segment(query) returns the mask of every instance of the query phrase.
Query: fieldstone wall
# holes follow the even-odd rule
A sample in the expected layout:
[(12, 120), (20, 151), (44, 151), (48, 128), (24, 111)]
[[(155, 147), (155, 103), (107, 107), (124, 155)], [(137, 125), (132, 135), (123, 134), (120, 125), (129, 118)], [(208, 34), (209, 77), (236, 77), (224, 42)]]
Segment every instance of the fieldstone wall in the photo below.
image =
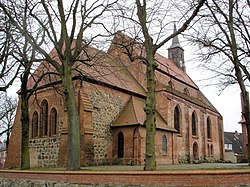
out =
[(117, 184), (99, 184), (83, 183), (79, 183), (61, 182), (50, 181), (38, 180), (20, 180), (8, 179), (0, 178), (0, 186), (3, 187), (153, 187), (165, 187), (165, 185), (151, 185), (153, 184), (147, 185), (137, 185)]
[(206, 170), (198, 169), (200, 170), (160, 171), (149, 171), (145, 173), (144, 171), (117, 171), (109, 172), (103, 171), (93, 172), (95, 171), (87, 172), (81, 171), (83, 172), (49, 171), (48, 172), (42, 171), (22, 171), (12, 170), (8, 171), (0, 170), (0, 186), (3, 187), (90, 187), (94, 186), (103, 187), (146, 187), (185, 186), (237, 186), (241, 187), (250, 186), (250, 172), (245, 166), (245, 169), (240, 168), (236, 169), (213, 170)]
[(125, 100), (119, 96), (116, 96), (109, 93), (93, 92), (90, 95), (94, 109), (92, 115), (93, 124), (94, 132), (93, 136), (94, 140), (94, 156), (95, 164), (99, 165), (100, 164), (104, 164), (108, 162), (110, 162), (110, 160), (108, 160), (108, 148), (112, 148), (112, 144), (111, 129), (110, 129), (112, 121), (114, 121), (124, 106), (125, 104)]
[[(42, 180), (22, 180), (8, 179), (0, 178), (0, 186), (5, 187), (98, 187), (103, 187), (108, 186), (106, 185), (88, 184), (73, 183), (67, 182), (46, 181)], [(116, 185), (107, 185), (109, 186), (114, 186)], [(121, 186), (123, 185), (118, 185)]]
[(58, 137), (48, 137), (50, 138), (45, 138), (31, 139), (30, 142), (30, 147), (31, 167), (58, 167), (58, 157), (60, 141)]

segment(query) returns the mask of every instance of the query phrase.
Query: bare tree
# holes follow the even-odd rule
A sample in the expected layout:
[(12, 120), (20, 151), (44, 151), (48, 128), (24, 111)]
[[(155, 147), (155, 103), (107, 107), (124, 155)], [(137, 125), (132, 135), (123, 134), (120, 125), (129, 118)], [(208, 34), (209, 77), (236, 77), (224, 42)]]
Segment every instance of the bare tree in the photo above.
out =
[(249, 1), (241, 0), (218, 1), (212, 0), (206, 2), (206, 9), (201, 15), (200, 24), (192, 30), (192, 34), (188, 36), (189, 40), (195, 44), (197, 44), (200, 49), (199, 55), (199, 59), (204, 62), (202, 65), (205, 69), (210, 70), (214, 75), (211, 77), (215, 78), (213, 84), (216, 84), (220, 89), (222, 91), (229, 86), (233, 84), (238, 84), (242, 93), (243, 107), (243, 114), (246, 121), (248, 140), (248, 160), (250, 164), (250, 123), (249, 96), (246, 88), (249, 84), (250, 78), (249, 70), (250, 54), (250, 16)]
[[(34, 79), (36, 83), (32, 89), (28, 87), (27, 83), (30, 76), (31, 76), (31, 72), (34, 67), (35, 62), (39, 62), (44, 59), (38, 59), (41, 57), (32, 45), (28, 42), (29, 38), (24, 34), (20, 32), (20, 28), (24, 31), (28, 32), (34, 35), (39, 47), (44, 41), (44, 32), (37, 25), (35, 29), (33, 23), (29, 16), (30, 16), (30, 12), (28, 10), (28, 4), (26, 3), (20, 4), (16, 7), (16, 2), (10, 1), (5, 5), (1, 4), (2, 8), (5, 8), (12, 12), (13, 17), (8, 16), (8, 12), (4, 12), (6, 15), (12, 28), (13, 28), (11, 34), (10, 32), (8, 37), (12, 39), (12, 51), (7, 55), (11, 57), (12, 63), (20, 68), (20, 77), (21, 87), (19, 93), (20, 97), (21, 113), (22, 135), (21, 140), (21, 163), (20, 165), (21, 169), (30, 169), (29, 146), (29, 107), (28, 102), (30, 97), (36, 89), (39, 82), (45, 74), (42, 74), (40, 78)], [(18, 22), (19, 28), (16, 27), (15, 22)], [(12, 19), (15, 18), (15, 20)]]
[(14, 119), (17, 106), (17, 99), (11, 98), (13, 97), (6, 96), (5, 94), (1, 94), (0, 113), (0, 127), (1, 131), (0, 132), (0, 136), (5, 136), (6, 138), (6, 150), (7, 150), (9, 142), (9, 140), (12, 129)]
[(12, 37), (11, 36), (14, 32), (14, 30), (9, 20), (5, 14), (1, 13), (0, 14), (0, 91), (4, 91), (12, 85), (17, 76), (19, 72), (20, 65), (14, 63), (13, 58), (12, 60), (11, 54), (13, 51), (13, 44), (14, 42)]
[[(155, 122), (155, 110), (156, 105), (155, 94), (156, 84), (155, 75), (155, 71), (157, 67), (157, 63), (155, 59), (156, 51), (173, 38), (187, 29), (193, 21), (206, 0), (192, 1), (186, 3), (175, 1), (156, 1), (136, 0), (135, 3), (130, 4), (126, 3), (119, 6), (119, 10), (118, 17), (126, 20), (123, 23), (123, 28), (125, 32), (133, 33), (134, 37), (134, 42), (129, 43), (140, 43), (143, 49), (141, 54), (135, 53), (131, 50), (131, 47), (124, 46), (131, 61), (138, 59), (142, 60), (146, 67), (147, 89), (146, 107), (144, 108), (146, 115), (146, 119), (144, 123), (146, 127), (146, 156), (144, 170), (156, 170), (155, 147), (155, 131), (156, 127)], [(170, 34), (168, 32), (173, 30), (173, 23), (178, 20), (180, 27), (174, 33)], [(131, 12), (127, 13), (128, 9)]]
[[(97, 22), (104, 12), (116, 2), (114, 1), (96, 1), (92, 2), (76, 0), (66, 4), (63, 0), (47, 1), (43, 0), (39, 1), (24, 0), (23, 4), (27, 5), (24, 11), (28, 12), (33, 21), (32, 24), (43, 28), (44, 34), (48, 40), (42, 44), (47, 44), (52, 45), (55, 49), (55, 56), (51, 56), (47, 51), (47, 45), (39, 45), (35, 36), (22, 27), (5, 3), (0, 3), (0, 6), (16, 28), (21, 32), (36, 51), (43, 55), (47, 62), (52, 65), (61, 79), (64, 89), (63, 93), (67, 111), (68, 127), (68, 163), (67, 170), (76, 170), (80, 169), (80, 144), (79, 121), (79, 117), (74, 94), (75, 92), (72, 77), (72, 69), (76, 61), (80, 61), (85, 64), (90, 59), (82, 60), (80, 55), (88, 45), (83, 39), (84, 33), (89, 27), (98, 24), (104, 26), (101, 22)], [(30, 22), (26, 22), (29, 26)]]

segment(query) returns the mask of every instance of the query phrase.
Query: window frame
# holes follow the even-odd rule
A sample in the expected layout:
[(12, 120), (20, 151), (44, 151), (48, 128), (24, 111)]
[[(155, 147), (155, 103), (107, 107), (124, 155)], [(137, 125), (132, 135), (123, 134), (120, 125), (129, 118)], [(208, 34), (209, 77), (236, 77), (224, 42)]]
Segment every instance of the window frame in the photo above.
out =
[(162, 138), (162, 152), (164, 155), (167, 154), (168, 150), (167, 152), (167, 139), (166, 135), (163, 135)]
[(124, 134), (120, 131), (117, 136), (117, 154), (118, 158), (124, 158)]
[(39, 129), (39, 119), (38, 112), (36, 111), (34, 111), (32, 115), (32, 118), (31, 123), (32, 127), (31, 138), (38, 138), (39, 136), (39, 131), (38, 133)]
[(57, 134), (58, 128), (58, 124), (57, 126), (58, 120), (58, 113), (55, 107), (53, 107), (50, 112), (50, 123), (49, 132), (50, 136), (54, 136)]
[(180, 107), (177, 105), (174, 109), (174, 127), (176, 131), (177, 129), (178, 133), (179, 135), (181, 131), (180, 123), (181, 121), (181, 116)]
[(211, 132), (211, 121), (210, 117), (207, 117), (207, 137), (208, 139), (212, 139)]
[(198, 132), (197, 129), (197, 125), (198, 121), (196, 112), (194, 111), (193, 111), (192, 115), (191, 119), (192, 117), (192, 136), (197, 136)]
[(39, 137), (43, 137), (48, 136), (48, 121), (49, 123), (48, 118), (48, 101), (44, 99), (41, 104), (41, 113), (40, 124), (40, 128)]

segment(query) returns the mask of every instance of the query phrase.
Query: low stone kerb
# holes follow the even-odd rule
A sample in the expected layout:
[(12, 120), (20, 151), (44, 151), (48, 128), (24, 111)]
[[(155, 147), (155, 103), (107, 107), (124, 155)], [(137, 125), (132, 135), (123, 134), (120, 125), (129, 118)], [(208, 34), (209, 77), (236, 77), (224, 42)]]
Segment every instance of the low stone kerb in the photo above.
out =
[(212, 171), (214, 170), (184, 171), (121, 171), (31, 171), (9, 170), (0, 170), (0, 178), (12, 179), (33, 180), (59, 181), (79, 183), (80, 184), (127, 184), (134, 185), (132, 184), (159, 185), (176, 185), (193, 186), (226, 185), (250, 185), (250, 170), (244, 170), (220, 170)]

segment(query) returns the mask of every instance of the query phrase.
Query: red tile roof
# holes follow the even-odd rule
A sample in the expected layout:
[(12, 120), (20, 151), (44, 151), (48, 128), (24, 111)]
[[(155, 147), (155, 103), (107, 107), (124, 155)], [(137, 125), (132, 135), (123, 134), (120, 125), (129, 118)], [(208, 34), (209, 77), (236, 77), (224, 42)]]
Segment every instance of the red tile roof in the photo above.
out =
[[(84, 76), (90, 79), (110, 85), (138, 94), (142, 96), (146, 96), (146, 83), (145, 72), (146, 68), (144, 63), (140, 60), (130, 61), (127, 54), (124, 54), (124, 49), (119, 45), (133, 44), (133, 48), (129, 47), (135, 55), (145, 56), (145, 51), (140, 43), (134, 41), (129, 37), (118, 32), (115, 36), (107, 52), (101, 51), (95, 48), (88, 46), (83, 50), (78, 60), (72, 68), (72, 75), (80, 77)], [(171, 77), (198, 90), (200, 90), (185, 72), (177, 67), (173, 61), (168, 59), (157, 53), (156, 53), (155, 57), (158, 64), (158, 68), (156, 72), (157, 84), (163, 86), (168, 84), (165, 78)], [(47, 62), (43, 62), (38, 67), (28, 81), (28, 88), (32, 88), (35, 84), (36, 81), (41, 74), (51, 72), (56, 72), (55, 68)], [(60, 81), (60, 77), (54, 75), (50, 76), (46, 75), (38, 85), (39, 87), (55, 81)], [(60, 61), (55, 49), (53, 49), (50, 54), (51, 57), (59, 62)], [(213, 106), (206, 99), (200, 102), (206, 103), (207, 108)], [(165, 77), (164, 79), (160, 77)]]
[[(104, 52), (88, 46), (84, 50), (81, 54), (79, 60), (72, 67), (72, 76), (84, 76), (94, 80), (103, 82), (107, 84), (113, 85), (123, 89), (131, 91), (145, 96), (145, 91), (143, 88), (130, 73), (127, 69), (121, 62), (120, 60)], [(28, 88), (30, 89), (34, 86), (36, 82), (43, 73), (56, 72), (55, 68), (47, 62), (42, 62), (39, 66), (28, 80)], [(51, 82), (60, 80), (59, 76), (51, 75), (53, 76), (47, 76), (42, 79), (42, 81), (37, 85), (42, 86)], [(56, 57), (58, 62), (59, 60), (54, 49), (49, 55)]]
[[(113, 122), (112, 126), (115, 127), (125, 126), (134, 125), (143, 125), (145, 120), (146, 120), (146, 115), (144, 111), (145, 101), (145, 100), (132, 96), (127, 103), (121, 112), (118, 118)], [(165, 121), (159, 113), (160, 112), (156, 111), (156, 128), (162, 129), (170, 131), (177, 132), (177, 131), (170, 126), (169, 127), (166, 121)]]
[[(132, 65), (128, 58), (126, 58), (121, 53), (125, 53), (127, 52), (123, 49), (125, 45), (130, 51), (131, 52), (132, 50), (132, 56), (136, 56), (140, 57), (145, 58), (145, 50), (141, 43), (136, 42), (136, 41), (120, 32), (118, 32), (115, 36), (113, 40), (109, 50), (108, 49), (108, 53), (115, 56), (119, 58), (119, 57), (123, 56), (122, 60), (125, 62), (126, 66)], [(155, 59), (158, 65), (157, 70), (165, 73), (184, 83), (185, 83), (197, 89), (198, 89), (197, 85), (193, 82), (191, 78), (186, 74), (186, 72), (178, 68), (172, 60), (170, 60), (163, 56), (158, 53), (155, 54)], [(120, 53), (116, 51), (118, 50), (116, 49), (120, 50)]]
[(179, 80), (186, 83), (187, 84), (198, 89), (197, 85), (193, 82), (191, 78), (186, 74), (186, 72), (178, 68), (173, 61), (166, 58), (158, 53), (156, 53), (155, 57), (158, 65), (158, 69), (160, 69), (168, 74), (169, 74)]

